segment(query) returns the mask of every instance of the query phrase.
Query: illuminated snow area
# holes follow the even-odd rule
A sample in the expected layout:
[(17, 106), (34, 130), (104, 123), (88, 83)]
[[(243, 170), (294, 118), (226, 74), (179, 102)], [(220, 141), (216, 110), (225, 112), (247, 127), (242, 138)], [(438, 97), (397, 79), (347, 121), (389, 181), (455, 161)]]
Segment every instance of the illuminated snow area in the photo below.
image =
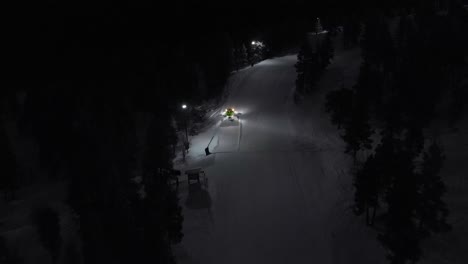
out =
[[(375, 234), (353, 215), (350, 209), (352, 199), (351, 180), (345, 168), (349, 167), (350, 160), (343, 152), (343, 144), (335, 128), (331, 126), (323, 107), (325, 92), (338, 87), (343, 79), (349, 85), (354, 83), (360, 62), (358, 50), (339, 52), (319, 83), (319, 91), (298, 107), (293, 104), (292, 97), (296, 75), (294, 65), (297, 57), (293, 55), (267, 60), (233, 75), (229, 81), (230, 96), (222, 109), (233, 106), (240, 114), (240, 120), (228, 121), (217, 115), (213, 126), (191, 139), (191, 147), (185, 163), (178, 159), (175, 166), (183, 170), (198, 167), (205, 169), (208, 179), (206, 183), (188, 185), (184, 176), (179, 190), (181, 203), (184, 207), (184, 238), (181, 244), (174, 247), (179, 263), (233, 264), (244, 263), (362, 263), (384, 263), (383, 251), (375, 239)], [(204, 150), (208, 145), (212, 155), (206, 157)]]

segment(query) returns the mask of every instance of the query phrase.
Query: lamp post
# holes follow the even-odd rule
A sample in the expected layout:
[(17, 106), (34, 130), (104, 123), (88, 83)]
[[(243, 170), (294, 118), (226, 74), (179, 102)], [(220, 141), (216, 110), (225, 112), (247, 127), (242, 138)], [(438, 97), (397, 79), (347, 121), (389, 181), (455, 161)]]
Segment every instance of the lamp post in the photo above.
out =
[(188, 120), (187, 114), (188, 116), (187, 109), (188, 108), (186, 104), (183, 104), (182, 107), (184, 114), (184, 120), (185, 136), (186, 136), (184, 144), (185, 150), (188, 150), (189, 146), (188, 141)]
[(255, 63), (255, 55), (257, 46), (257, 42), (256, 41), (252, 41), (251, 44), (252, 46), (250, 54), (250, 64), (252, 68)]
[(251, 65), (252, 67), (254, 63), (257, 62), (261, 61), (263, 58), (264, 47), (265, 47), (264, 43), (260, 41), (253, 40), (252, 42), (251, 40), (251, 51), (252, 49), (251, 56)]

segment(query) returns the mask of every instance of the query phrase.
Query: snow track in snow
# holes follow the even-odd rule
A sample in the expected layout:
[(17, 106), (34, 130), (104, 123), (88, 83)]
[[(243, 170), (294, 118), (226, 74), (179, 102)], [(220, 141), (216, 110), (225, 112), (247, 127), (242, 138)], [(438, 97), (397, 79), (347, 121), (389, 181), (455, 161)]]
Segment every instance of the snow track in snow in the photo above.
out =
[[(350, 160), (343, 152), (343, 145), (336, 130), (331, 126), (323, 108), (324, 92), (338, 87), (344, 68), (350, 77), (360, 64), (355, 51), (339, 53), (335, 61), (319, 83), (318, 93), (311, 96), (310, 101), (299, 107), (295, 106), (292, 101), (296, 75), (294, 65), (297, 57), (293, 55), (267, 60), (231, 76), (229, 83), (229, 96), (224, 107), (233, 107), (242, 114), (239, 122), (224, 121), (192, 139), (190, 152), (185, 163), (177, 163), (181, 170), (202, 166), (209, 180), (207, 187), (201, 187), (199, 191), (209, 196), (210, 203), (204, 205), (208, 208), (198, 209), (184, 207), (184, 238), (181, 244), (174, 247), (179, 263), (230, 264), (249, 263), (306, 263), (339, 264), (349, 263), (372, 264), (384, 263), (383, 254), (372, 234), (362, 233), (361, 225), (347, 208), (352, 198), (349, 192), (351, 181), (348, 174), (338, 169), (349, 167)], [(181, 203), (199, 203), (197, 196), (186, 192), (187, 183), (182, 181), (180, 189)], [(208, 145), (212, 154), (205, 157), (204, 148)], [(373, 252), (367, 256), (356, 253), (360, 251)]]

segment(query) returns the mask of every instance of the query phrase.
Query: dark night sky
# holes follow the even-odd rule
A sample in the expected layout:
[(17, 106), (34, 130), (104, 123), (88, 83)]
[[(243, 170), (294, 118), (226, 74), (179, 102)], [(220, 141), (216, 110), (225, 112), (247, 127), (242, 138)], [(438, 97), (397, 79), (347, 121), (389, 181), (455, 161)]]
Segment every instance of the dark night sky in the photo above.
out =
[[(60, 63), (68, 63), (77, 70), (84, 69), (69, 61), (75, 61), (90, 68), (89, 60), (96, 69), (101, 69), (100, 63), (108, 59), (107, 53), (115, 53), (120, 49), (134, 50), (144, 45), (161, 51), (176, 49), (185, 43), (204, 43), (199, 39), (207, 39), (215, 34), (228, 33), (235, 44), (245, 43), (254, 38), (268, 38), (282, 41), (290, 39), (311, 28), (315, 17), (320, 16), (325, 27), (327, 27), (327, 19), (332, 19), (345, 12), (350, 13), (354, 10), (360, 10), (363, 4), (374, 3), (369, 0), (346, 1), (342, 0), (313, 1), (299, 0), (261, 1), (232, 0), (228, 1), (198, 1), (192, 0), (180, 1), (132, 1), (128, 0), (122, 1), (103, 0), (97, 1), (70, 1), (49, 0), (44, 4), (36, 6), (28, 16), (26, 30), (20, 34), (27, 35), (27, 41), (23, 42), (24, 50), (32, 52), (33, 56), (38, 58), (32, 61), (32, 68), (41, 70), (44, 62), (49, 63), (50, 70), (39, 74), (59, 73), (63, 68)], [(391, 3), (402, 4), (404, 0), (398, 0)], [(28, 34), (31, 30), (35, 34)], [(146, 52), (144, 47), (141, 52)], [(53, 58), (48, 54), (54, 54)]]

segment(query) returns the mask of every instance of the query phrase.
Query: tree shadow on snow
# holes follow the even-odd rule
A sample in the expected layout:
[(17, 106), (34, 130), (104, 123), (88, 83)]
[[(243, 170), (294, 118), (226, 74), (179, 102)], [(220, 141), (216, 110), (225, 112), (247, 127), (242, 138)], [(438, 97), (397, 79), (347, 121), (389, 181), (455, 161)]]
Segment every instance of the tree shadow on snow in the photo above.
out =
[(207, 168), (211, 166), (215, 163), (215, 155), (212, 155), (208, 156), (202, 155), (200, 159), (199, 157), (197, 160), (190, 161), (190, 168), (194, 168), (198, 167), (206, 169)]
[(198, 183), (193, 183), (189, 184), (189, 193), (185, 203), (186, 207), (190, 209), (203, 209), (210, 208), (211, 206), (211, 198), (209, 193), (202, 186), (202, 184), (197, 182)]

